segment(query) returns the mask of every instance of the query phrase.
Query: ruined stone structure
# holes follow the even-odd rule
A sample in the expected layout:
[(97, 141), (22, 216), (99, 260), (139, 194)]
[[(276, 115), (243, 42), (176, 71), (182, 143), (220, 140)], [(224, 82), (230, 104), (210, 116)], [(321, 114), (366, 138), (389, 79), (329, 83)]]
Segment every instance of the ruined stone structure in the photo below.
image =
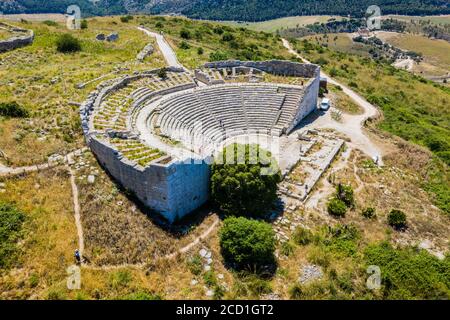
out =
[[(224, 61), (206, 64), (192, 74), (186, 70), (172, 67), (165, 70), (167, 75), (163, 80), (156, 70), (140, 73), (103, 83), (93, 92), (80, 108), (83, 129), (87, 143), (103, 167), (124, 187), (132, 192), (140, 201), (172, 222), (181, 218), (199, 207), (208, 200), (211, 156), (231, 136), (242, 136), (254, 132), (268, 136), (278, 136), (289, 133), (303, 118), (316, 108), (319, 85), (319, 66), (274, 60), (263, 62)], [(274, 77), (285, 78), (296, 83), (290, 84), (269, 81)]]
[(1, 41), (0, 42), (0, 52), (4, 52), (32, 44), (34, 40), (34, 33), (32, 30), (28, 30), (20, 28), (4, 23), (0, 23), (0, 28), (11, 32), (12, 36), (11, 38)]

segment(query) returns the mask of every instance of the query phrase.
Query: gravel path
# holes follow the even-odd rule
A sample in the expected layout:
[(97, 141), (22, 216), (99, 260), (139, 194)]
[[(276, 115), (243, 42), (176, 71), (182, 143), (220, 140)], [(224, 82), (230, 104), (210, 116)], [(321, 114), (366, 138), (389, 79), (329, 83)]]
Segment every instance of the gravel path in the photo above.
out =
[[(351, 139), (351, 145), (373, 158), (378, 157), (380, 166), (382, 163), (382, 152), (369, 138), (364, 131), (364, 123), (368, 118), (378, 116), (379, 112), (377, 108), (351, 89), (333, 79), (325, 73), (321, 72), (321, 77), (326, 78), (328, 83), (340, 86), (345, 94), (347, 95), (364, 110), (363, 114), (353, 115), (342, 113), (342, 122), (338, 122), (332, 119), (331, 114), (332, 108), (326, 112), (317, 112), (303, 121), (304, 122), (300, 129), (302, 130), (310, 128), (329, 128), (345, 134)], [(299, 58), (306, 63), (311, 63), (297, 53), (286, 39), (282, 39), (284, 45), (288, 50), (292, 54)], [(310, 117), (314, 117), (313, 121)]]
[(160, 50), (164, 57), (168, 66), (176, 67), (180, 68), (184, 68), (179, 62), (175, 53), (168, 43), (165, 39), (163, 35), (150, 31), (143, 27), (138, 27), (138, 29), (142, 31), (148, 35), (149, 36), (156, 38), (157, 43), (160, 49)]

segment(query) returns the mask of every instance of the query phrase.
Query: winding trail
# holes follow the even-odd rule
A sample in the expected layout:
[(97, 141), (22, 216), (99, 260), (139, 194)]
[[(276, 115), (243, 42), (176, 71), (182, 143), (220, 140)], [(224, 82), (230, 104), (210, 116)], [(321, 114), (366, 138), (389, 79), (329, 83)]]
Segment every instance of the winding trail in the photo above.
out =
[(72, 192), (73, 203), (75, 224), (77, 229), (78, 241), (78, 249), (80, 253), (81, 257), (83, 257), (84, 249), (84, 235), (81, 220), (80, 210), (79, 197), (79, 192), (78, 188), (76, 184), (75, 174), (74, 170), (69, 166), (73, 161), (73, 154), (69, 154), (67, 157), (67, 169), (70, 175), (70, 180)]
[(165, 39), (163, 35), (155, 32), (150, 31), (142, 26), (141, 26), (137, 28), (142, 31), (148, 35), (149, 36), (156, 38), (156, 40), (161, 52), (163, 55), (166, 62), (168, 66), (173, 67), (181, 68), (185, 69), (183, 65), (179, 62), (175, 52), (173, 50), (169, 44)]
[[(175, 258), (179, 254), (183, 254), (189, 251), (203, 240), (207, 238), (214, 231), (220, 220), (219, 220), (218, 216), (215, 216), (215, 219), (209, 228), (191, 242), (185, 246), (172, 253), (171, 253), (156, 259), (171, 259)], [(138, 263), (136, 264), (128, 264), (108, 265), (98, 266), (94, 265), (84, 264), (82, 266), (87, 269), (96, 270), (113, 270), (123, 268), (128, 268), (143, 269), (148, 264), (144, 263)]]
[[(311, 121), (308, 122), (308, 117), (300, 129), (311, 128), (329, 128), (343, 133), (351, 139), (351, 145), (373, 158), (378, 158), (378, 163), (382, 166), (382, 152), (370, 139), (364, 131), (364, 124), (367, 119), (378, 116), (380, 114), (378, 109), (358, 94), (348, 87), (340, 83), (321, 71), (321, 77), (325, 78), (327, 82), (341, 87), (344, 93), (348, 96), (364, 110), (363, 114), (353, 115), (342, 113), (342, 122), (338, 122), (332, 119), (330, 111), (322, 114), (314, 114), (318, 117)], [(291, 45), (286, 39), (282, 39), (283, 44), (288, 51), (306, 63), (311, 63), (296, 52)]]

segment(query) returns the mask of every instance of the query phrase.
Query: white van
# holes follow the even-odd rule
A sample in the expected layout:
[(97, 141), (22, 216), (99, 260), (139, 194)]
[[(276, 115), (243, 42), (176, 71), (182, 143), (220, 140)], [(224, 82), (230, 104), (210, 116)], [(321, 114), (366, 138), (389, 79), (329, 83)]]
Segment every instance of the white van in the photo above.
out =
[(327, 98), (323, 98), (320, 104), (319, 109), (322, 110), (326, 111), (327, 110), (330, 108), (330, 100)]

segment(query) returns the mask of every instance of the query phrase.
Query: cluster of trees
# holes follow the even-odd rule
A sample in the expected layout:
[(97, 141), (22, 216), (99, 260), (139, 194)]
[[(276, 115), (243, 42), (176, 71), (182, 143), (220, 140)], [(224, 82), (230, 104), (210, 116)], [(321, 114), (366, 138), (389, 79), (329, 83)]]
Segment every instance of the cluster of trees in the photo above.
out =
[(267, 20), (286, 16), (307, 15), (335, 15), (359, 17), (364, 17), (367, 8), (371, 5), (377, 5), (381, 7), (384, 14), (421, 15), (443, 14), (450, 12), (450, 7), (448, 1), (442, 0), (431, 1), (423, 0), (402, 0), (393, 2), (389, 0), (339, 0), (335, 1), (329, 0), (318, 1), (314, 0), (306, 0), (302, 1), (290, 0), (277, 1), (261, 0), (242, 1), (234, 0), (198, 0), (181, 12), (190, 17), (196, 18), (218, 20), (257, 21)]
[(211, 199), (227, 217), (220, 232), (220, 243), (222, 255), (227, 264), (236, 269), (259, 271), (261, 267), (274, 264), (275, 235), (271, 225), (263, 221), (248, 218), (248, 217), (259, 218), (264, 217), (272, 207), (277, 197), (277, 184), (281, 179), (281, 175), (270, 154), (256, 145), (246, 145), (234, 144), (225, 148), (216, 160), (212, 167), (211, 186)]
[(225, 148), (218, 158), (212, 166), (211, 185), (211, 196), (212, 200), (221, 211), (228, 215), (244, 216), (263, 217), (272, 206), (277, 197), (277, 185), (281, 180), (281, 175), (278, 167), (275, 161), (268, 152), (257, 145), (246, 145), (234, 144)]
[(395, 60), (400, 59), (410, 58), (418, 62), (422, 61), (422, 54), (414, 51), (406, 51), (402, 50), (382, 41), (382, 40), (376, 37), (365, 38), (361, 36), (357, 36), (352, 40), (370, 46), (369, 53), (374, 60), (385, 59), (390, 63), (394, 62)]

